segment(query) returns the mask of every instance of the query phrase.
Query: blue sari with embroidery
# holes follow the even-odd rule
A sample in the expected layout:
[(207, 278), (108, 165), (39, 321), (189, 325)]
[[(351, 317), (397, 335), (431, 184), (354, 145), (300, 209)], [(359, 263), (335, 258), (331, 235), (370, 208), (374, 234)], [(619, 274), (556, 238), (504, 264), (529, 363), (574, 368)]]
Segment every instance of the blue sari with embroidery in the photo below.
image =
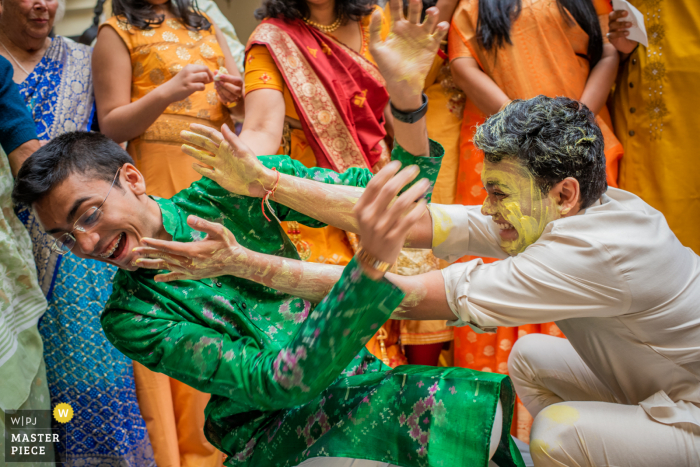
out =
[[(74, 418), (65, 425), (68, 443), (56, 446), (58, 461), (71, 465), (108, 467), (155, 466), (151, 444), (136, 399), (132, 363), (105, 338), (99, 318), (112, 291), (112, 280), (116, 270), (113, 266), (94, 260), (81, 259), (72, 254), (60, 256), (51, 253), (52, 237), (44, 233), (30, 209), (19, 206), (16, 211), (32, 237), (40, 284), (48, 299), (48, 308), (38, 325), (44, 344), (44, 354), (52, 406), (63, 402), (70, 403), (74, 410)], [(36, 68), (19, 86), (21, 94), (34, 119), (39, 140), (49, 140), (65, 132), (90, 130), (95, 111), (90, 64), (92, 49), (57, 36)]]

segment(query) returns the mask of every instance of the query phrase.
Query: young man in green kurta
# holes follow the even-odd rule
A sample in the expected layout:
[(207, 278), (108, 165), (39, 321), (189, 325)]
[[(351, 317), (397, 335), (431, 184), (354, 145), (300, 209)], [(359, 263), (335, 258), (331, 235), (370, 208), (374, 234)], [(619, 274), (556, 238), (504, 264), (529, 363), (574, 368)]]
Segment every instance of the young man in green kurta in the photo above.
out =
[[(388, 281), (371, 277), (354, 259), (325, 299), (315, 307), (308, 301), (232, 275), (172, 282), (156, 282), (154, 271), (134, 267), (132, 250), (146, 237), (186, 242), (202, 239), (195, 216), (219, 223), (233, 234), (243, 255), (267, 254), (280, 259), (299, 259), (296, 250), (275, 219), (267, 220), (258, 199), (233, 194), (212, 180), (203, 179), (169, 200), (147, 198), (143, 178), (122, 149), (98, 135), (71, 133), (55, 139), (28, 160), (19, 175), (14, 198), (32, 204), (46, 229), (77, 255), (101, 259), (121, 267), (114, 282), (114, 293), (101, 319), (107, 336), (122, 352), (153, 370), (164, 373), (213, 396), (206, 409), (206, 434), (212, 443), (228, 455), (226, 465), (295, 465), (316, 457), (360, 458), (406, 466), (486, 465), (490, 456), (489, 445), (499, 400), (503, 407), (503, 428), (495, 460), (500, 466), (523, 465), (509, 435), (514, 393), (507, 376), (463, 370), (404, 366), (392, 371), (363, 349), (366, 342), (404, 299), (404, 293)], [(425, 145), (425, 119), (416, 126), (396, 124), (397, 145), (392, 156), (402, 162), (416, 163), (425, 177), (435, 180), (442, 150), (438, 144)], [(365, 186), (372, 174), (355, 168), (341, 175), (322, 169), (307, 169), (283, 156), (261, 157), (264, 164), (282, 173), (334, 184)], [(433, 37), (424, 33), (435, 28), (436, 12), (431, 12), (425, 26), (396, 21), (394, 36), (422, 34), (426, 55), (434, 55), (445, 26)], [(270, 206), (279, 220), (295, 220), (314, 227), (321, 224), (272, 201)], [(388, 87), (395, 106), (410, 110), (414, 101)], [(293, 272), (282, 272), (269, 283), (294, 280)], [(249, 278), (266, 275), (264, 270), (248, 270)], [(409, 189), (406, 195), (426, 188), (425, 184)], [(410, 154), (427, 154), (432, 157), (413, 158)], [(394, 69), (384, 77), (397, 76)]]

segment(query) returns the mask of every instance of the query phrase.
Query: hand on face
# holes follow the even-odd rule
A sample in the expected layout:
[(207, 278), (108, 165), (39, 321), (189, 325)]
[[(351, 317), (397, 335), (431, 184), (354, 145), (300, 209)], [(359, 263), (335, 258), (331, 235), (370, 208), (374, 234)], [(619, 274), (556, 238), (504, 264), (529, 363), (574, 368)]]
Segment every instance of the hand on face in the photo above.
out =
[(420, 23), (422, 0), (410, 0), (408, 11), (408, 18), (404, 18), (403, 9), (403, 0), (390, 0), (392, 24), (389, 34), (384, 42), (380, 39), (381, 15), (379, 10), (372, 15), (370, 26), (370, 50), (382, 75), (385, 79), (390, 96), (395, 107), (404, 110), (403, 103), (410, 106), (418, 97), (418, 106), (426, 77), (433, 63), (441, 42), (450, 26), (445, 22), (438, 24), (438, 10), (434, 7), (427, 9), (424, 24)]
[(222, 125), (222, 133), (202, 125), (194, 124), (190, 126), (191, 131), (185, 131), (181, 133), (182, 138), (194, 146), (182, 145), (182, 151), (212, 168), (193, 163), (194, 170), (206, 177), (211, 179), (230, 192), (241, 195), (256, 197), (262, 197), (265, 193), (265, 187), (272, 188), (276, 180), (276, 176), (260, 162), (237, 136), (226, 125)]
[(166, 93), (171, 103), (183, 100), (195, 92), (204, 91), (206, 84), (213, 82), (214, 78), (213, 74), (209, 68), (203, 65), (188, 64), (183, 69), (178, 72), (176, 76), (161, 86), (162, 91)]
[(401, 189), (414, 180), (419, 173), (418, 166), (411, 166), (399, 172), (401, 164), (395, 161), (383, 168), (368, 184), (363, 194), (355, 205), (354, 212), (357, 219), (361, 238), (361, 245), (370, 255), (386, 263), (394, 263), (404, 245), (405, 239), (411, 227), (426, 211), (426, 201), (423, 197), (431, 184), (425, 179), (420, 181), (396, 198)]
[(618, 51), (624, 54), (629, 54), (637, 47), (638, 43), (627, 39), (629, 33), (628, 29), (632, 26), (632, 23), (625, 20), (628, 15), (628, 12), (623, 10), (615, 10), (609, 14), (609, 29), (608, 38)]
[(185, 243), (147, 238), (142, 239), (141, 243), (146, 246), (140, 246), (134, 249), (136, 258), (131, 265), (137, 267), (171, 271), (170, 273), (156, 275), (154, 279), (158, 282), (168, 282), (178, 280), (198, 280), (204, 278), (216, 277), (227, 274), (227, 268), (235, 267), (236, 263), (246, 258), (245, 249), (239, 245), (230, 230), (220, 224), (210, 222), (195, 216), (189, 216), (187, 222), (189, 226), (198, 231), (207, 234), (202, 240), (198, 241)]

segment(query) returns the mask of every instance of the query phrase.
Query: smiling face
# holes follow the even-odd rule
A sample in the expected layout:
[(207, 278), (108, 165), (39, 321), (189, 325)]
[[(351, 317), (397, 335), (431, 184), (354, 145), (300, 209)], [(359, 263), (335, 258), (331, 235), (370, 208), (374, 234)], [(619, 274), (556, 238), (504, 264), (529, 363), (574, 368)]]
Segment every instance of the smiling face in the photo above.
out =
[(59, 5), (58, 0), (3, 0), (2, 5), (2, 13), (0, 17), (0, 27), (11, 40), (18, 45), (25, 44), (27, 39), (41, 41), (46, 39), (53, 26), (54, 19)]
[(524, 251), (526, 247), (538, 240), (548, 223), (561, 217), (561, 207), (551, 190), (548, 195), (543, 195), (534, 178), (524, 165), (513, 159), (504, 159), (497, 163), (485, 160), (482, 172), (482, 182), (488, 193), (487, 197), (482, 206), (482, 213), (492, 217), (493, 221), (499, 226), (500, 244), (502, 250), (508, 254), (514, 256)]
[[(130, 264), (134, 258), (133, 250), (143, 237), (170, 239), (163, 227), (159, 208), (156, 202), (145, 195), (145, 184), (143, 177), (133, 165), (125, 164), (119, 172), (120, 187), (115, 185), (109, 192), (111, 183), (87, 174), (74, 173), (52, 189), (49, 193), (33, 205), (34, 210), (45, 230), (55, 238), (72, 231), (76, 241), (71, 253), (83, 258), (100, 260), (128, 270), (138, 269)], [(85, 211), (98, 206), (105, 200), (101, 208), (102, 214), (98, 222), (88, 232), (73, 231), (75, 222)]]

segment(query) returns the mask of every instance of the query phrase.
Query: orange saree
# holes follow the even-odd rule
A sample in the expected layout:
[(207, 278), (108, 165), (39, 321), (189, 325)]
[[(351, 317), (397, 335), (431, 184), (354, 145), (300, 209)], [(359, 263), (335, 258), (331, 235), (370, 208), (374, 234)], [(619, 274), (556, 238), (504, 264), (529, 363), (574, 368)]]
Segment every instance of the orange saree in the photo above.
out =
[[(563, 16), (555, 1), (541, 0), (523, 0), (521, 13), (511, 26), (510, 36), (513, 42), (497, 50), (485, 51), (476, 34), (478, 15), (478, 0), (462, 0), (454, 15), (449, 35), (449, 53), (451, 61), (463, 57), (473, 57), (482, 69), (505, 93), (510, 99), (528, 99), (541, 94), (549, 96), (566, 96), (577, 100), (582, 94), (590, 71), (587, 58), (588, 36), (572, 19)], [(455, 329), (455, 347), (454, 360), (456, 365), (483, 371), (507, 373), (507, 361), (513, 344), (518, 338), (530, 333), (537, 332), (563, 337), (554, 322), (510, 328), (499, 328), (495, 334), (476, 334), (467, 327)], [(466, 101), (461, 131), (459, 164), (455, 202), (466, 205), (478, 205), (483, 203), (485, 196), (480, 178), (484, 155), (475, 148), (472, 142), (475, 128), (486, 119), (473, 102)], [(623, 154), (623, 148), (613, 133), (608, 108), (603, 108), (596, 118), (604, 136), (608, 184), (616, 187), (619, 161)], [(527, 442), (532, 419), (522, 405), (518, 402), (513, 432), (517, 437)], [(600, 20), (603, 36), (607, 31), (607, 15), (611, 10), (608, 0), (595, 0), (594, 4)]]

